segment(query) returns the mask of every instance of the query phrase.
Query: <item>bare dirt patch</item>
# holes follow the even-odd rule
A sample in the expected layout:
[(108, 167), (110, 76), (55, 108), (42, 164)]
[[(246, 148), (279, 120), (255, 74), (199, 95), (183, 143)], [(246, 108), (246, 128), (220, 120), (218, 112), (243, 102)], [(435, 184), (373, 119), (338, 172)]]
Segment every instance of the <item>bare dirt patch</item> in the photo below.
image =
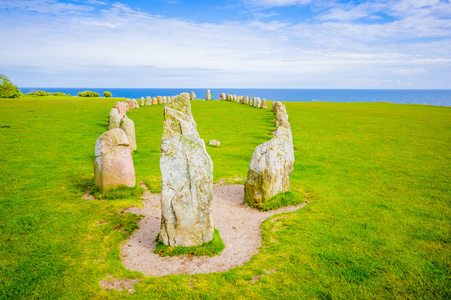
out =
[(262, 222), (273, 215), (297, 210), (306, 205), (306, 203), (296, 206), (284, 207), (275, 211), (261, 212), (242, 203), (244, 198), (244, 185), (224, 185), (216, 184), (214, 190), (214, 195), (212, 205), (214, 225), (218, 229), (226, 247), (220, 256), (210, 257), (203, 256), (199, 257), (193, 256), (161, 257), (153, 252), (156, 244), (155, 240), (159, 232), (161, 215), (160, 204), (160, 194), (153, 194), (146, 190), (144, 196), (144, 207), (135, 207), (127, 209), (127, 211), (145, 216), (139, 223), (140, 228), (121, 247), (121, 255), (123, 263), (129, 270), (142, 272), (147, 275), (158, 276), (173, 274), (186, 274), (223, 272), (235, 267), (243, 265), (250, 260), (253, 255), (258, 253), (258, 249), (261, 245), (261, 234), (260, 227)]

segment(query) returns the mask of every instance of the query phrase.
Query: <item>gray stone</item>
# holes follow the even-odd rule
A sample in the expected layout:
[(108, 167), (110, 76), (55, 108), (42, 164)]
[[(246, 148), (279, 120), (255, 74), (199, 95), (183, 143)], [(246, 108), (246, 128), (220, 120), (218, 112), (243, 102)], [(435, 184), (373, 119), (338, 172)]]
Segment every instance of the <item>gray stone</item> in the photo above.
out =
[(208, 89), (206, 93), (206, 99), (204, 100), (208, 101), (211, 101), (212, 100), (211, 97), (211, 91)]
[(140, 102), (139, 101), (140, 106), (145, 106), (145, 98), (143, 97), (141, 97)]
[(221, 144), (222, 143), (216, 140), (210, 140), (209, 143), (209, 145), (217, 147), (219, 147)]
[(157, 105), (158, 103), (158, 101), (156, 97), (153, 97), (152, 100), (152, 105)]
[(124, 131), (118, 127), (102, 134), (96, 141), (95, 150), (94, 170), (95, 182), (101, 193), (109, 189), (115, 188), (119, 186), (135, 187), (135, 172), (130, 148), (128, 139)]
[(196, 94), (192, 91), (190, 94), (190, 100), (195, 100), (196, 98)]
[(268, 200), (276, 195), (290, 190), (290, 176), (293, 170), (294, 160), (293, 144), (292, 139), (291, 130), (281, 126), (277, 130), (276, 135), (271, 140), (260, 145), (254, 151), (250, 165), (245, 185), (244, 202), (249, 203), (251, 206), (260, 207)]
[(124, 117), (123, 117), (120, 123), (120, 127), (126, 134), (129, 141), (131, 152), (133, 152), (137, 150), (136, 140), (135, 131), (134, 122), (126, 116)]
[(150, 96), (147, 96), (145, 100), (145, 105), (148, 106), (153, 104), (152, 99)]
[(121, 127), (120, 126), (120, 122), (122, 118), (122, 116), (119, 112), (117, 108), (112, 108), (109, 113), (109, 130), (117, 128)]
[(157, 103), (159, 104), (163, 104), (163, 97), (161, 96), (157, 96), (156, 99), (157, 99)]
[(160, 168), (162, 176), (162, 184), (161, 205), (162, 215), (159, 239), (165, 244), (171, 246), (194, 246), (211, 241), (214, 230), (211, 209), (211, 204), (213, 193), (213, 163), (206, 150), (204, 142), (199, 136), (192, 114), (188, 93), (183, 93), (165, 105), (164, 113), (164, 122), (160, 158)]
[(260, 108), (267, 109), (267, 103), (266, 99), (262, 99), (261, 103)]
[(135, 106), (135, 108), (139, 108), (140, 107), (137, 100), (136, 99), (132, 99), (133, 102)]

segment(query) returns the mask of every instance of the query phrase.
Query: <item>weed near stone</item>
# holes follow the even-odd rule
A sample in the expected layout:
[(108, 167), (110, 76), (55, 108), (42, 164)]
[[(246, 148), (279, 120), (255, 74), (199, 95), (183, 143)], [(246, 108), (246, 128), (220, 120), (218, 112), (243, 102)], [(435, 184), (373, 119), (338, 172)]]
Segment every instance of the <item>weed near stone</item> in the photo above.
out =
[(219, 233), (219, 230), (215, 228), (214, 231), (213, 239), (209, 242), (198, 246), (188, 247), (179, 246), (173, 247), (168, 246), (159, 241), (157, 236), (157, 242), (155, 250), (153, 252), (162, 256), (173, 256), (184, 255), (207, 256), (215, 256), (219, 255), (225, 248), (224, 242), (222, 240)]

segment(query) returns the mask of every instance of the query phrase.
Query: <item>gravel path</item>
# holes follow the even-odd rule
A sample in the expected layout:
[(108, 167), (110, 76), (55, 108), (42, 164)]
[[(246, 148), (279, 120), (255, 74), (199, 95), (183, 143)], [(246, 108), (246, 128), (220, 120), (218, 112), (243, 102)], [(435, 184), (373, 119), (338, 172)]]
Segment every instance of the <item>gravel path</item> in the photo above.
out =
[(133, 271), (138, 271), (150, 276), (162, 276), (172, 274), (186, 274), (223, 272), (235, 267), (243, 265), (250, 260), (253, 255), (259, 252), (258, 249), (261, 245), (261, 235), (260, 226), (263, 221), (273, 215), (297, 210), (306, 205), (306, 202), (298, 206), (284, 207), (275, 211), (261, 212), (242, 203), (244, 196), (244, 185), (223, 185), (217, 184), (214, 188), (214, 195), (212, 205), (214, 225), (218, 229), (226, 247), (220, 256), (210, 257), (203, 256), (199, 257), (186, 255), (174, 257), (162, 257), (152, 252), (155, 248), (155, 239), (159, 231), (161, 214), (160, 207), (160, 194), (152, 194), (146, 190), (143, 201), (144, 207), (130, 208), (126, 211), (146, 216), (139, 223), (140, 227), (121, 248), (121, 256), (124, 266)]

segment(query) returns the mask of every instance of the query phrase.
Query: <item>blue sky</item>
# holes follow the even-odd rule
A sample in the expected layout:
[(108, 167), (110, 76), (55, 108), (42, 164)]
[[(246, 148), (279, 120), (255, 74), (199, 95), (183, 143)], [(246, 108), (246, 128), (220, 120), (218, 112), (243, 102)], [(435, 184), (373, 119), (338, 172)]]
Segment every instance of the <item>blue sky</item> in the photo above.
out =
[(358, 1), (324, 0), (220, 0), (213, 1), (171, 0), (150, 0), (120, 1), (98, 0), (0, 0), (0, 71), (20, 87), (88, 87), (159, 88), (365, 88), (375, 89), (451, 88), (451, 4), (449, 0), (380, 0)]

